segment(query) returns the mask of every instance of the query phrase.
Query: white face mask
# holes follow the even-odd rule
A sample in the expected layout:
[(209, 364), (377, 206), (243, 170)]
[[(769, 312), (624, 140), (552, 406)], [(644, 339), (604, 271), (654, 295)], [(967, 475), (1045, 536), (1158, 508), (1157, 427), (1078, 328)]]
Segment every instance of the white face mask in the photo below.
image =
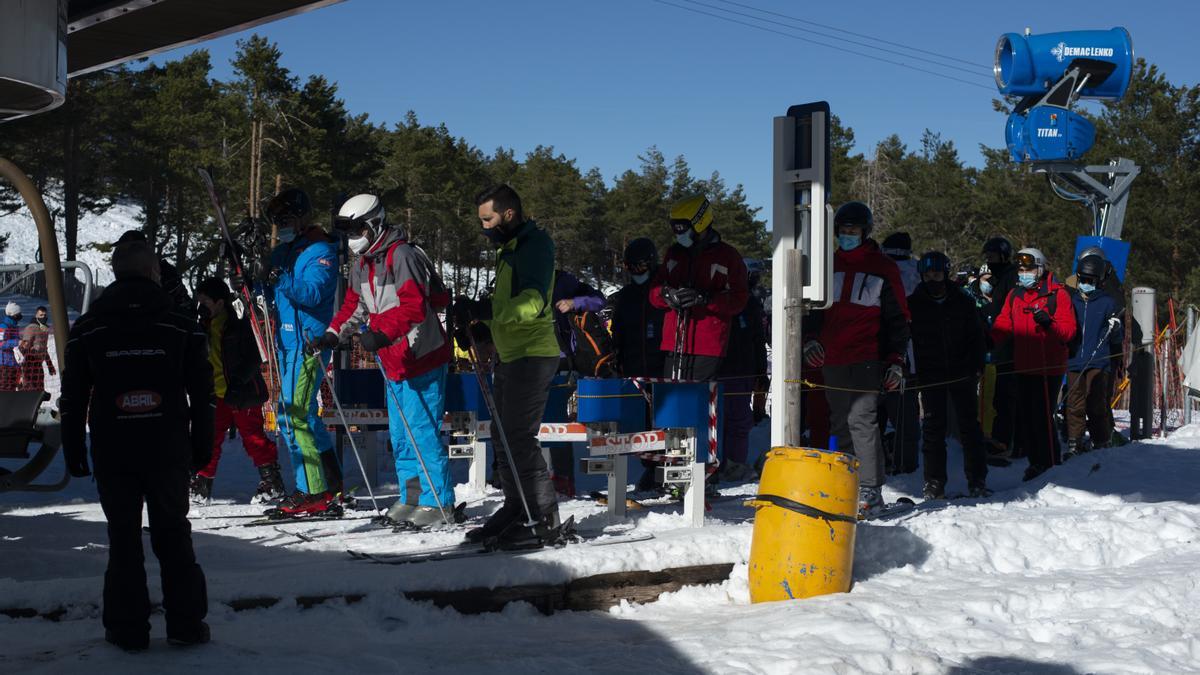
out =
[(632, 280), (637, 284), (644, 284), (648, 280), (650, 276), (649, 272), (644, 273), (631, 275)]
[(690, 247), (693, 243), (694, 239), (691, 230), (676, 235), (676, 239), (679, 244), (685, 247)]
[(366, 251), (370, 246), (370, 239), (366, 236), (349, 238), (347, 242), (350, 250), (356, 255), (360, 255)]

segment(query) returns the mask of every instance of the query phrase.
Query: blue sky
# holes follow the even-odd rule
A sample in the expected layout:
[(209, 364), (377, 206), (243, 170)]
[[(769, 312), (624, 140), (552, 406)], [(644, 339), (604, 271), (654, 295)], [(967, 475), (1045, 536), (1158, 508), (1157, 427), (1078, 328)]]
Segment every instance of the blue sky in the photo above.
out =
[[(820, 35), (804, 34), (776, 24), (757, 24), (803, 38), (794, 39), (648, 0), (549, 0), (408, 2), (397, 0), (348, 0), (343, 3), (263, 26), (256, 30), (280, 45), (284, 65), (299, 77), (319, 73), (336, 82), (349, 109), (380, 122), (395, 123), (411, 108), (427, 124), (445, 123), (454, 134), (489, 152), (501, 145), (522, 154), (543, 143), (575, 159), (582, 170), (599, 166), (610, 186), (614, 175), (637, 165), (637, 156), (654, 144), (669, 158), (684, 154), (697, 177), (718, 169), (729, 184), (743, 183), (752, 204), (770, 212), (771, 120), (793, 104), (825, 99), (856, 135), (858, 151), (869, 152), (878, 141), (895, 132), (913, 149), (927, 127), (955, 143), (967, 164), (980, 163), (979, 145), (1002, 146), (1004, 118), (993, 110), (992, 54), (999, 34), (1031, 28), (1035, 33), (1126, 26), (1132, 35), (1136, 54), (1158, 65), (1176, 85), (1200, 82), (1195, 30), (1200, 23), (1200, 4), (1191, 0), (1127, 2), (852, 2), (806, 3), (777, 0), (737, 0), (743, 8), (720, 0), (665, 0), (705, 12), (723, 14), (713, 6), (751, 15), (754, 7), (870, 36), (863, 39), (808, 25)], [(877, 38), (977, 64), (954, 63), (972, 72), (935, 69), (983, 85), (974, 86), (848, 53), (851, 49), (925, 68), (927, 63), (850, 44), (848, 40), (894, 49)], [(219, 78), (231, 75), (230, 61), (241, 33), (207, 43)], [(728, 19), (754, 23), (744, 16), (724, 14)], [(832, 43), (837, 49), (813, 44), (810, 40)]]

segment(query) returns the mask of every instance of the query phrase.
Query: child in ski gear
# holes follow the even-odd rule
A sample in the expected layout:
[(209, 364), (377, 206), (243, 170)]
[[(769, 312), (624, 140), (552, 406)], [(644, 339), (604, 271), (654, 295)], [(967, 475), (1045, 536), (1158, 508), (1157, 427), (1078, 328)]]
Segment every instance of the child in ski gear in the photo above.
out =
[(722, 241), (720, 234), (713, 227), (713, 209), (705, 196), (697, 195), (677, 203), (671, 210), (670, 224), (676, 240), (668, 249), (663, 263), (651, 281), (650, 301), (655, 307), (667, 309), (660, 348), (667, 353), (664, 376), (683, 380), (706, 381), (715, 378), (727, 348), (731, 320), (744, 308), (748, 294), (746, 269), (743, 259), (734, 247)]
[(1106, 261), (1098, 255), (1088, 255), (1078, 262), (1076, 278), (1077, 288), (1069, 290), (1076, 321), (1076, 332), (1068, 365), (1066, 413), (1068, 457), (1089, 449), (1084, 440), (1085, 421), (1091, 447), (1104, 447), (1110, 442), (1113, 425), (1109, 394), (1109, 381), (1113, 368), (1113, 356), (1121, 353), (1124, 333), (1120, 316), (1123, 309), (1114, 298), (1104, 290), (1107, 272)]
[[(269, 201), (266, 215), (277, 227), (280, 244), (271, 252), (263, 269), (266, 276), (260, 280), (266, 287), (278, 316), (276, 347), (281, 381), (279, 427), (295, 472), (296, 492), (281, 503), (280, 510), (285, 514), (323, 513), (335, 502), (342, 488), (342, 473), (331, 438), (318, 414), (317, 397), (332, 353), (328, 348), (314, 355), (306, 352), (307, 343), (324, 332), (331, 320), (339, 273), (336, 243), (320, 228), (312, 224), (312, 209), (305, 191), (291, 187)], [(240, 291), (241, 279), (233, 279), (234, 291)]]
[(21, 331), (20, 349), (24, 356), (24, 361), (21, 365), (21, 389), (26, 390), (40, 391), (45, 389), (45, 366), (51, 376), (56, 375), (56, 370), (48, 350), (48, 340), (50, 333), (47, 307), (40, 306), (35, 309), (34, 320)]
[[(885, 451), (885, 464), (889, 474), (906, 474), (915, 471), (919, 464), (920, 415), (917, 391), (894, 391), (881, 394), (878, 409), (878, 418)], [(921, 281), (921, 276), (917, 269), (917, 261), (913, 259), (911, 237), (907, 232), (895, 232), (886, 237), (881, 245), (881, 251), (895, 262), (900, 273), (906, 299), (910, 297)], [(907, 359), (905, 374), (909, 378), (914, 374), (910, 344), (906, 353)], [(891, 434), (886, 433), (889, 421), (893, 430)]]
[[(551, 381), (558, 369), (560, 351), (554, 329), (551, 295), (554, 283), (554, 243), (547, 232), (525, 217), (519, 195), (511, 187), (501, 184), (486, 190), (475, 198), (483, 235), (496, 247), (495, 292), (490, 298), (472, 301), (461, 297), (455, 307), (455, 325), (466, 326), (474, 319), (487, 324), (500, 360), (493, 371), (494, 400), (512, 458), (497, 445), (497, 467), (505, 497), (505, 503), (482, 526), (467, 533), (468, 540), (478, 542), (497, 538), (500, 546), (533, 545), (556, 536), (559, 523), (556, 493), (537, 439)], [(494, 441), (501, 437), (494, 419), (491, 432)], [(524, 527), (527, 516), (535, 520), (535, 527)]]
[(408, 241), (404, 228), (387, 222), (384, 206), (376, 195), (360, 194), (347, 201), (340, 209), (333, 227), (348, 238), (349, 246), (358, 256), (351, 266), (344, 302), (314, 347), (324, 350), (350, 340), (365, 324), (366, 331), (358, 336), (363, 349), (377, 358), (384, 371), (389, 427), (401, 496), (388, 518), (423, 528), (443, 521), (443, 507), (448, 518), (455, 502), (447, 449), (441, 444), (440, 431), (445, 405), (445, 380), (451, 355), (450, 344), (436, 312), (449, 304), (449, 295), (425, 252)]
[(923, 439), (925, 499), (944, 497), (946, 482), (946, 438), (949, 410), (952, 404), (961, 437), (969, 493), (974, 496), (986, 496), (986, 454), (977, 413), (977, 390), (979, 374), (984, 365), (986, 349), (983, 323), (973, 300), (961, 287), (946, 280), (950, 262), (942, 252), (932, 251), (921, 256), (918, 266), (923, 281), (908, 299), (915, 364), (924, 414)]
[(135, 241), (117, 245), (112, 252), (115, 281), (73, 326), (66, 349), (60, 405), (64, 458), (72, 476), (89, 476), (87, 428), (91, 431), (91, 459), (100, 501), (108, 523), (109, 557), (103, 592), (103, 620), (107, 640), (129, 651), (148, 647), (151, 609), (143, 563), (142, 504), (149, 512), (151, 546), (160, 564), (168, 640), (188, 644), (208, 641), (205, 577), (194, 556), (188, 519), (188, 481), (192, 472), (208, 464), (212, 447), (214, 392), (205, 335), (193, 317), (178, 311), (168, 294), (158, 285), (159, 263), (148, 243)]
[(879, 392), (900, 390), (904, 379), (904, 356), (909, 340), (909, 314), (902, 281), (895, 262), (882, 253), (870, 234), (873, 227), (873, 216), (868, 206), (860, 202), (847, 202), (837, 210), (834, 222), (839, 247), (834, 256), (834, 303), (830, 308), (810, 315), (805, 327), (807, 338), (802, 354), (808, 366), (822, 368), (830, 414), (831, 435), (836, 437), (839, 451), (856, 455), (860, 462), (860, 516), (867, 517), (883, 509), (881, 488), (885, 481), (884, 459), (877, 417), (877, 405)]
[(19, 347), (21, 332), (19, 324), (22, 317), (21, 308), (17, 303), (10, 301), (6, 306), (4, 315), (0, 320), (0, 390), (9, 391), (15, 391), (20, 389), (21, 365), (17, 360), (15, 350)]
[[(604, 307), (605, 301), (603, 295), (568, 271), (556, 268), (552, 298), (556, 335), (562, 356), (558, 372), (566, 375), (568, 382), (573, 382), (573, 374), (582, 377), (610, 377), (614, 375), (612, 360), (612, 345), (611, 338), (597, 314)], [(574, 452), (572, 443), (543, 443), (549, 452), (551, 463), (551, 478), (559, 494), (574, 498)]]
[(268, 399), (267, 385), (262, 376), (260, 355), (249, 324), (250, 318), (238, 316), (231, 305), (233, 296), (225, 281), (211, 276), (196, 286), (195, 296), (202, 325), (208, 335), (208, 358), (213, 370), (216, 399), (215, 420), (211, 461), (197, 473), (193, 480), (192, 501), (208, 500), (221, 455), (224, 437), (231, 427), (236, 427), (246, 452), (258, 470), (260, 481), (251, 503), (268, 503), (284, 498), (285, 491), (278, 462), (278, 448), (265, 434), (262, 406)]
[(1020, 285), (1010, 293), (992, 327), (991, 336), (998, 348), (1011, 344), (1015, 359), (1018, 417), (1023, 423), (1020, 428), (1029, 458), (1025, 479), (1030, 480), (1060, 462), (1057, 433), (1054, 427), (1053, 412), (1059, 381), (1066, 370), (1068, 355), (1068, 344), (1077, 330), (1070, 296), (1047, 268), (1045, 257), (1038, 249), (1026, 248), (1018, 252), (1016, 259)]
[[(614, 359), (618, 370), (624, 377), (659, 377), (664, 373), (665, 353), (661, 348), (665, 309), (653, 305), (650, 300), (651, 279), (660, 267), (657, 250), (651, 239), (639, 238), (629, 242), (623, 253), (623, 259), (629, 282), (609, 298), (609, 302), (613, 309), (611, 327), (614, 349)], [(643, 472), (634, 489), (648, 492), (656, 487), (656, 462), (649, 458), (642, 458)], [(650, 428), (651, 420), (649, 404), (647, 404), (646, 428)]]

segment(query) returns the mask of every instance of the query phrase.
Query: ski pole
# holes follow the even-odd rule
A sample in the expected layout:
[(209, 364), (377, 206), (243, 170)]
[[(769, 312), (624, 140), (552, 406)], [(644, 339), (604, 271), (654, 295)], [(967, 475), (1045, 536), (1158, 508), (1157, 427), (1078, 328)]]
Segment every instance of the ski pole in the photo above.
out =
[[(339, 417), (345, 429), (354, 455), (362, 476), (374, 509), (378, 513), (380, 510), (373, 492), (353, 436), (349, 430), (349, 425), (337, 395), (335, 386), (331, 385), (329, 389)], [(309, 349), (309, 354), (311, 358), (317, 358), (318, 351)]]
[(388, 386), (386, 373), (378, 353), (375, 353), (375, 361), (380, 373), (384, 380), (384, 386), (396, 408), (406, 432), (409, 441), (417, 458), (421, 469), (429, 486), (431, 493), (446, 524), (452, 525), (438, 494), (408, 421), (400, 402), (394, 391)]
[(494, 400), (492, 394), (480, 369), (477, 351), (478, 347), (474, 336), (468, 327), (466, 331), (470, 346), (468, 354), (470, 360), (486, 406), (490, 413), (509, 465), (518, 494), (527, 517), (526, 527), (533, 529), (537, 524), (532, 516), (532, 512), (521, 484), (520, 478), (515, 465), (515, 461)]

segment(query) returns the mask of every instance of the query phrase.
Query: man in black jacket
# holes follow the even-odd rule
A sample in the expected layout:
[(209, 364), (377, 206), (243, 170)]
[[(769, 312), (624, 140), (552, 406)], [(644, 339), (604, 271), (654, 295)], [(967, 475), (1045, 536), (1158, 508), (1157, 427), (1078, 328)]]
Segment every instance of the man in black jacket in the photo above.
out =
[(278, 447), (264, 432), (263, 404), (268, 400), (268, 390), (261, 372), (261, 360), (248, 315), (239, 318), (231, 305), (232, 293), (222, 278), (211, 277), (204, 280), (197, 286), (195, 294), (202, 325), (208, 336), (208, 360), (213, 369), (216, 400), (214, 433), (211, 459), (208, 465), (198, 471), (191, 484), (192, 502), (202, 502), (209, 499), (221, 454), (224, 437), (231, 427), (236, 426), (244, 448), (258, 470), (260, 481), (251, 502), (257, 504), (272, 503), (284, 497), (285, 491), (278, 462)]
[(732, 319), (727, 354), (722, 362), (718, 377), (724, 382), (722, 459), (717, 479), (728, 482), (742, 482), (758, 479), (756, 472), (748, 463), (750, 431), (766, 412), (752, 407), (755, 392), (769, 390), (763, 304), (757, 292), (761, 275), (761, 266), (750, 260), (748, 279), (749, 297), (743, 310)]
[(151, 608), (143, 564), (142, 507), (148, 508), (151, 545), (160, 565), (168, 641), (176, 645), (208, 642), (206, 583), (193, 551), (188, 513), (188, 484), (191, 473), (209, 462), (212, 444), (214, 393), (205, 335), (194, 319), (178, 310), (167, 293), (158, 285), (159, 261), (146, 241), (129, 241), (113, 248), (114, 282), (72, 328), (66, 350), (60, 403), (64, 456), (71, 476), (89, 476), (86, 425), (91, 429), (91, 456), (101, 504), (107, 520), (110, 546), (103, 596), (103, 621), (108, 641), (128, 651), (148, 648)]
[[(649, 238), (637, 238), (628, 243), (623, 254), (625, 269), (631, 280), (608, 300), (613, 308), (611, 330), (617, 368), (624, 377), (660, 377), (664, 371), (666, 356), (660, 347), (666, 310), (649, 303), (650, 282), (658, 268), (659, 261), (655, 244)], [(634, 489), (640, 491), (652, 490), (657, 486), (655, 470), (657, 463), (649, 458), (642, 458), (643, 472)], [(651, 415), (647, 406), (647, 429), (650, 425)]]
[(990, 494), (986, 486), (987, 463), (977, 411), (978, 405), (976, 392), (986, 350), (984, 329), (973, 299), (957, 285), (948, 282), (949, 260), (942, 252), (931, 251), (922, 256), (917, 266), (923, 280), (908, 300), (912, 317), (911, 330), (916, 370), (923, 408), (924, 498), (935, 499), (944, 497), (946, 481), (946, 436), (948, 409), (952, 402), (961, 436), (969, 494), (978, 498)]

